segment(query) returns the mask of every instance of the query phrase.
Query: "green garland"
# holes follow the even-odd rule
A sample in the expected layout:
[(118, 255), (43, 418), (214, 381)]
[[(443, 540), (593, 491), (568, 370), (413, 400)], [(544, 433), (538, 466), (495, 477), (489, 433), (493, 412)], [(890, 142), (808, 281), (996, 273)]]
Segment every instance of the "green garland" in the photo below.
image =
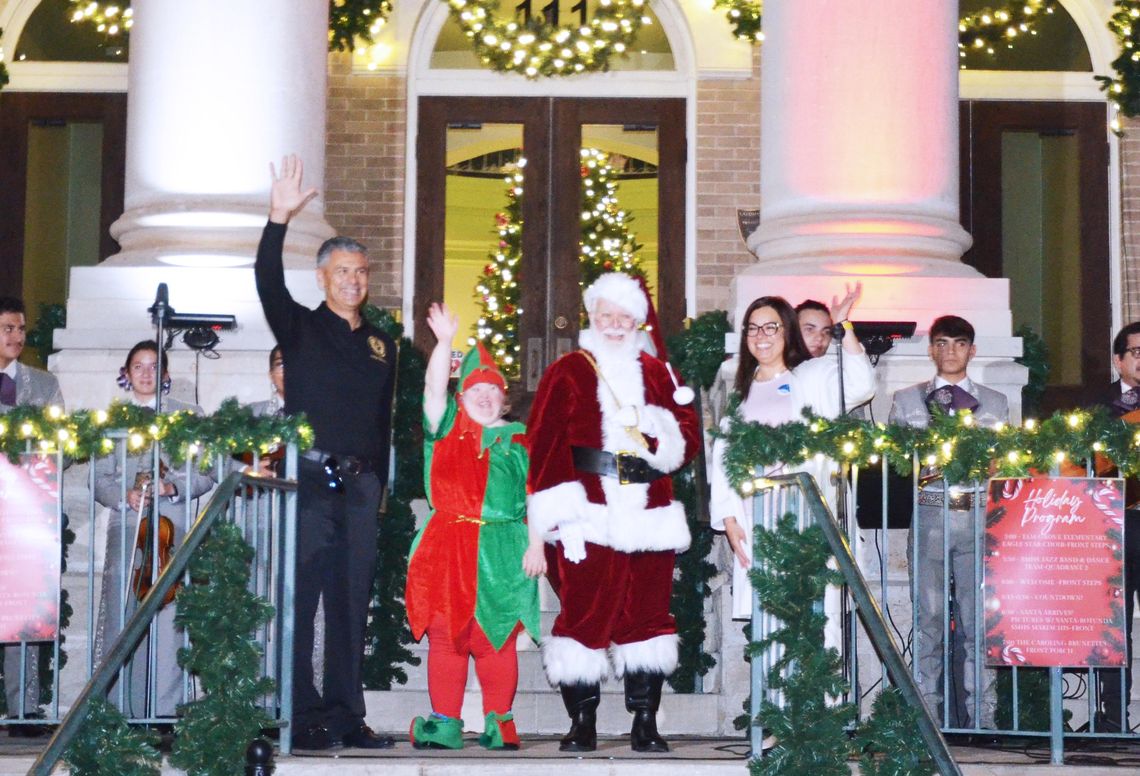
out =
[[(1120, 47), (1120, 55), (1111, 63), (1116, 75), (1096, 77), (1101, 89), (1119, 112), (1128, 117), (1140, 116), (1140, 0), (1117, 0), (1108, 26), (1115, 36)], [(1121, 129), (1118, 119), (1113, 118), (1112, 129), (1119, 133)]]
[[(329, 0), (329, 50), (342, 51), (354, 49), (358, 40), (371, 44), (375, 36), (386, 23), (392, 11), (391, 0)], [(74, 23), (90, 24), (110, 39), (126, 39), (133, 24), (133, 12), (128, 3), (116, 2), (99, 3), (88, 0), (69, 0), (74, 8), (70, 20)]]
[(68, 766), (71, 776), (156, 776), (160, 773), (161, 757), (156, 748), (159, 742), (158, 736), (145, 730), (130, 727), (120, 711), (102, 698), (92, 700), (85, 720), (78, 734), (63, 754), (62, 759)]
[(813, 525), (800, 532), (795, 515), (785, 513), (773, 531), (757, 525), (753, 546), (762, 563), (748, 574), (765, 611), (777, 618), (782, 626), (764, 638), (748, 645), (753, 661), (776, 645), (783, 645), (783, 654), (773, 662), (767, 676), (767, 688), (783, 693), (783, 704), (778, 706), (766, 698), (761, 703), (757, 723), (762, 724), (765, 732), (775, 736), (778, 744), (761, 759), (753, 759), (749, 767), (753, 776), (849, 776), (849, 742), (845, 731), (856, 715), (852, 703), (829, 704), (829, 698), (841, 697), (847, 689), (841, 674), (841, 660), (835, 648), (821, 649), (827, 616), (816, 608), (828, 585), (842, 583), (842, 575), (826, 566), (830, 555), (822, 529)]
[[(717, 662), (705, 651), (706, 629), (704, 604), (711, 591), (709, 583), (717, 574), (716, 566), (707, 560), (715, 537), (704, 520), (697, 485), (695, 466), (690, 466), (673, 476), (674, 495), (684, 506), (692, 542), (688, 551), (678, 554), (676, 560), (676, 576), (671, 605), (676, 621), (679, 644), (678, 666), (668, 679), (670, 686), (678, 693), (692, 693), (696, 691), (698, 677), (705, 675)], [(724, 311), (715, 311), (700, 316), (682, 333), (668, 339), (667, 348), (673, 363), (686, 384), (694, 388), (707, 389), (711, 386), (722, 358), (724, 334), (731, 329)]]
[(106, 410), (80, 410), (70, 414), (55, 406), (43, 407), (19, 406), (0, 418), (0, 452), (14, 461), (31, 446), (33, 450), (52, 453), (60, 449), (70, 458), (83, 459), (105, 455), (115, 450), (115, 442), (110, 435), (113, 431), (127, 431), (129, 449), (140, 450), (158, 439), (175, 462), (182, 462), (191, 454), (198, 455), (203, 468), (212, 465), (215, 456), (255, 450), (266, 452), (276, 445), (293, 442), (303, 451), (312, 445), (313, 433), (304, 418), (257, 416), (230, 397), (212, 415), (198, 415), (183, 411), (155, 416), (151, 409), (115, 402)]
[(918, 729), (918, 710), (907, 705), (897, 687), (888, 687), (879, 693), (872, 705), (872, 715), (855, 739), (861, 753), (860, 760), (860, 775), (865, 776), (923, 776), (936, 772), (931, 758)]
[(805, 421), (770, 427), (744, 421), (733, 405), (728, 429), (723, 435), (729, 440), (724, 461), (729, 479), (745, 496), (754, 490), (754, 469), (782, 461), (794, 465), (817, 455), (865, 467), (884, 458), (902, 475), (910, 475), (914, 454), (924, 465), (940, 465), (945, 478), (952, 482), (984, 480), (991, 476), (1020, 477), (1068, 463), (1080, 464), (1098, 453), (1113, 461), (1127, 477), (1140, 472), (1140, 430), (1110, 415), (1105, 408), (1059, 412), (1040, 422), (1030, 418), (1021, 426), (981, 427), (967, 411), (954, 416), (936, 414), (927, 428), (878, 424), (846, 417), (830, 420), (816, 417), (805, 411)]
[(498, 0), (443, 0), (449, 4), (450, 15), (469, 39), (481, 61), (495, 71), (520, 73), (528, 78), (575, 75), (582, 73), (607, 71), (615, 55), (624, 55), (633, 45), (642, 26), (649, 22), (645, 9), (645, 0), (600, 0), (593, 16), (578, 25), (552, 24), (540, 12), (522, 23), (500, 20)]
[(1023, 415), (1033, 416), (1037, 414), (1047, 386), (1050, 369), (1048, 348), (1043, 338), (1032, 329), (1028, 324), (1020, 326), (1013, 335), (1022, 339), (1023, 355), (1014, 361), (1026, 367), (1029, 373), (1028, 382), (1022, 389), (1022, 409)]
[(407, 647), (414, 642), (407, 621), (403, 595), (406, 580), (408, 554), (415, 531), (415, 519), (410, 506), (412, 500), (423, 496), (422, 400), (426, 359), (408, 338), (401, 339), (403, 328), (390, 314), (371, 305), (366, 305), (363, 312), (367, 320), (400, 342), (397, 370), (397, 390), (392, 421), (392, 436), (395, 449), (395, 477), (388, 491), (386, 509), (380, 518), (377, 545), (377, 567), (365, 636), (366, 642), (363, 671), (365, 688), (387, 690), (408, 680), (402, 664), (417, 665), (421, 662)]
[(1022, 36), (1035, 34), (1034, 28), (1044, 15), (1053, 15), (1057, 0), (1019, 0), (992, 8), (984, 8), (961, 17), (959, 23), (959, 50), (984, 49), (990, 55), (996, 54), (996, 47), (1008, 46)]
[(26, 338), (26, 346), (35, 350), (42, 364), (46, 364), (49, 356), (56, 351), (53, 340), (55, 330), (65, 328), (66, 324), (66, 307), (62, 304), (44, 304), (39, 305), (39, 313), (35, 326), (27, 331)]
[(229, 522), (216, 524), (195, 556), (190, 569), (192, 584), (178, 591), (175, 623), (189, 634), (190, 647), (178, 649), (178, 664), (196, 676), (203, 696), (179, 708), (182, 715), (175, 727), (176, 737), (171, 756), (172, 764), (196, 776), (230, 776), (244, 767), (246, 749), (261, 730), (273, 724), (260, 702), (274, 688), (274, 681), (261, 675), (262, 649), (252, 634), (273, 616), (273, 606), (247, 589), (254, 550), (246, 543), (238, 526)]

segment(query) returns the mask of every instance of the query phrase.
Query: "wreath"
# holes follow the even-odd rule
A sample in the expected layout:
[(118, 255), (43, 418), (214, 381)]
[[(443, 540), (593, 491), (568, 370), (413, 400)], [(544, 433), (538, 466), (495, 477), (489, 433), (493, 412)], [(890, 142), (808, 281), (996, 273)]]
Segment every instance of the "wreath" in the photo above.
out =
[(608, 70), (613, 56), (624, 54), (634, 42), (642, 26), (652, 22), (645, 13), (645, 0), (600, 0), (592, 17), (587, 18), (586, 0), (581, 0), (571, 7), (571, 13), (578, 12), (578, 25), (559, 25), (558, 0), (543, 8), (542, 15), (530, 15), (530, 0), (524, 0), (519, 9), (523, 17), (522, 22), (498, 19), (498, 3), (491, 0), (447, 0), (450, 14), (470, 40), (481, 61), (495, 71), (520, 73), (531, 79), (541, 76), (560, 76)]
[[(357, 38), (372, 43), (375, 36), (384, 25), (392, 10), (391, 0), (329, 0), (329, 49), (339, 51), (354, 50)], [(105, 3), (88, 0), (70, 0), (73, 8), (71, 18), (72, 23), (88, 23), (94, 25), (96, 31), (110, 37), (126, 36), (133, 24), (133, 12), (128, 4), (111, 2)]]

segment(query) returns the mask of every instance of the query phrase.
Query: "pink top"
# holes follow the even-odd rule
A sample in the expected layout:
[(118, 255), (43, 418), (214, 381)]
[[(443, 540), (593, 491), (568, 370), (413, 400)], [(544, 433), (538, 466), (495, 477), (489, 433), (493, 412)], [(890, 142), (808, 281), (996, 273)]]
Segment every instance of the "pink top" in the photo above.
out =
[(796, 416), (790, 381), (791, 372), (785, 371), (771, 380), (760, 382), (752, 381), (747, 396), (741, 406), (742, 416), (748, 421), (770, 426), (775, 426), (801, 419)]

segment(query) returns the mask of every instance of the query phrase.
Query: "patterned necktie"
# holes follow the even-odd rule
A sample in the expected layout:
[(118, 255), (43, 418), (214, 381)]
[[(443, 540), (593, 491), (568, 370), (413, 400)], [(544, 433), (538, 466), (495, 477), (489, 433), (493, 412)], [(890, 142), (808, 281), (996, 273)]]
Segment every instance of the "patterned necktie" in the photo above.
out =
[(1132, 388), (1127, 391), (1123, 392), (1119, 398), (1112, 403), (1112, 407), (1116, 416), (1122, 416), (1140, 408), (1140, 388)]
[(6, 373), (0, 372), (0, 404), (12, 407), (16, 407), (16, 384), (14, 379)]

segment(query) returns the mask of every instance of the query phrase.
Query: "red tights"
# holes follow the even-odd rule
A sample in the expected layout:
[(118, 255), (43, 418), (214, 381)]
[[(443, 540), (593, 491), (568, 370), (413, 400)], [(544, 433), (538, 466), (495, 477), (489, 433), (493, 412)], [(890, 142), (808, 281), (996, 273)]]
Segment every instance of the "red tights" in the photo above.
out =
[(473, 618), (453, 641), (448, 635), (444, 618), (434, 618), (427, 630), (429, 641), (428, 666), (428, 689), (433, 711), (451, 718), (460, 718), (465, 688), (467, 682), (469, 657), (474, 657), (476, 673), (482, 689), (483, 709), (484, 715), (491, 712), (503, 714), (511, 710), (518, 683), (518, 664), (516, 650), (516, 641), (522, 625), (517, 626), (499, 651), (495, 649)]

